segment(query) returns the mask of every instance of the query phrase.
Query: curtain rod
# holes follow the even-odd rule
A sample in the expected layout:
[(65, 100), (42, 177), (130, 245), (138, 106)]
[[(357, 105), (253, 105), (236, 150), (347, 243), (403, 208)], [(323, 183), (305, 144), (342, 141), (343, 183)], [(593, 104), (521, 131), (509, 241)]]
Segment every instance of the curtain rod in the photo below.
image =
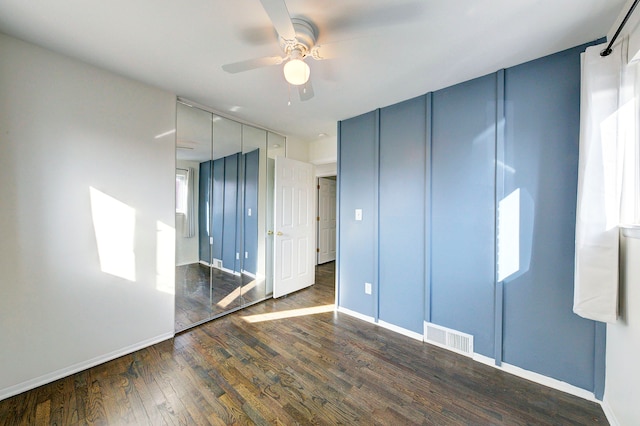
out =
[(613, 51), (612, 47), (617, 38), (633, 12), (635, 8), (640, 1), (640, 0), (635, 0), (618, 28), (615, 33), (608, 45), (600, 54), (603, 57), (610, 55)]

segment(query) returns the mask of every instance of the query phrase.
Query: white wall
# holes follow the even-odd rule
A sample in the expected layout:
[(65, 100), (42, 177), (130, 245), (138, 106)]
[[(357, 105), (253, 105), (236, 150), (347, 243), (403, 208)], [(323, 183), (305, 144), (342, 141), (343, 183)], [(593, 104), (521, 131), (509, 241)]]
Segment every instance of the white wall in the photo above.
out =
[(621, 315), (616, 324), (607, 324), (606, 375), (604, 405), (610, 421), (614, 424), (625, 425), (640, 425), (640, 364), (639, 360), (640, 352), (640, 261), (640, 239), (622, 237), (621, 288), (620, 296), (621, 302)]
[[(196, 215), (195, 233), (193, 237), (184, 237), (184, 232), (186, 224), (186, 216), (183, 214), (176, 214), (176, 265), (185, 265), (199, 262), (199, 232), (198, 215)], [(199, 176), (199, 162), (195, 161), (177, 160), (177, 168), (187, 169), (190, 167), (194, 169), (195, 189), (196, 193), (194, 203), (195, 212), (198, 212), (199, 204), (198, 188)]]
[(295, 138), (291, 137), (287, 137), (286, 144), (286, 157), (296, 160), (304, 162), (309, 162), (309, 146), (308, 142)]
[(309, 161), (317, 165), (320, 164), (335, 163), (337, 160), (337, 137), (326, 137), (313, 141), (309, 142)]
[(169, 132), (175, 128), (175, 96), (0, 34), (0, 282), (0, 399), (172, 336), (174, 328), (174, 204), (175, 136)]
[(326, 137), (324, 138), (309, 142), (309, 161), (315, 165), (316, 165), (316, 176), (335, 176), (337, 173), (337, 137)]

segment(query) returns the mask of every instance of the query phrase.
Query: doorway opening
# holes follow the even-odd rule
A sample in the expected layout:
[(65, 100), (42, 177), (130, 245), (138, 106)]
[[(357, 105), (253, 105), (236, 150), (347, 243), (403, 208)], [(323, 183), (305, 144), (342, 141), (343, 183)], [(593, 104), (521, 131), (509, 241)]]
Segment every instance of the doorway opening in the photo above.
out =
[(326, 177), (317, 177), (317, 237), (316, 264), (321, 265), (336, 260), (336, 228), (337, 222), (336, 199), (336, 176), (330, 176)]

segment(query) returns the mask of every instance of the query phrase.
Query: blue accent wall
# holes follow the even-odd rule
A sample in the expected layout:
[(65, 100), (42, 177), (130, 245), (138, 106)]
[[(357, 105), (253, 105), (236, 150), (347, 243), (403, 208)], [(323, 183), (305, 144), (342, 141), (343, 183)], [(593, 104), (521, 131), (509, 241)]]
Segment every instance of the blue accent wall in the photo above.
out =
[(473, 335), (475, 351), (486, 356), (493, 357), (494, 347), (495, 207), (495, 147), (496, 75), (483, 77), (432, 93), (432, 140), (431, 177), (432, 205), (431, 230), (432, 234), (431, 253), (431, 322)]
[(379, 219), (379, 319), (421, 334), (423, 329), (424, 305), (416, 302), (424, 299), (425, 266), (424, 262), (425, 250), (425, 175), (426, 171), (425, 158), (425, 96), (380, 109)]
[[(419, 333), (422, 319), (474, 335), (474, 352), (592, 391), (600, 398), (603, 392), (605, 332), (603, 325), (579, 317), (572, 313), (574, 241), (579, 127), (580, 57), (584, 45), (343, 121), (338, 124), (339, 193), (338, 306)], [(520, 192), (520, 271), (498, 282), (498, 203), (517, 188)], [(373, 282), (373, 295), (365, 295), (364, 282)], [(363, 221), (354, 220), (354, 209), (363, 208)]]
[[(371, 317), (377, 317), (377, 232), (378, 148), (378, 112), (373, 112), (339, 123), (340, 138), (339, 143), (340, 167), (338, 174), (340, 180), (339, 205), (339, 233), (340, 249), (338, 254), (341, 267), (336, 271), (339, 280), (338, 297), (340, 306)], [(373, 295), (365, 295), (365, 281), (373, 285)], [(362, 221), (355, 221), (355, 209), (362, 209)]]
[[(246, 154), (239, 153), (200, 164), (199, 199), (199, 225), (200, 260), (209, 264), (214, 259), (222, 260), (224, 268), (238, 273), (242, 269), (254, 274), (257, 270), (258, 230), (258, 201), (259, 149)], [(252, 216), (247, 216), (248, 208), (252, 209)], [(240, 253), (241, 259), (236, 259), (236, 253)], [(242, 227), (245, 232), (236, 232)], [(248, 255), (245, 260), (244, 256), (245, 250)], [(209, 238), (212, 237), (212, 245)]]

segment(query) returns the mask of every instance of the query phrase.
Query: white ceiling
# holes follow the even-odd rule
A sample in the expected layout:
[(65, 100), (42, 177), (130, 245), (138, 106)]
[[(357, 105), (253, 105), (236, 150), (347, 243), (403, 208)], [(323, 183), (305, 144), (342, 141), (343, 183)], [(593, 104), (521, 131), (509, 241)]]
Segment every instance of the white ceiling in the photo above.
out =
[(302, 140), (315, 140), (322, 133), (335, 138), (337, 121), (568, 48), (606, 35), (623, 8), (626, 0), (286, 0), (290, 16), (309, 18), (318, 27), (318, 44), (335, 43), (341, 54), (340, 58), (322, 61), (309, 60), (315, 97), (305, 103), (298, 100), (296, 90), (291, 90), (291, 103), (288, 107), (289, 90), (280, 65), (229, 75), (221, 69), (222, 64), (281, 54), (276, 35), (260, 0), (3, 0), (0, 4), (0, 31), (167, 90), (216, 110)]

